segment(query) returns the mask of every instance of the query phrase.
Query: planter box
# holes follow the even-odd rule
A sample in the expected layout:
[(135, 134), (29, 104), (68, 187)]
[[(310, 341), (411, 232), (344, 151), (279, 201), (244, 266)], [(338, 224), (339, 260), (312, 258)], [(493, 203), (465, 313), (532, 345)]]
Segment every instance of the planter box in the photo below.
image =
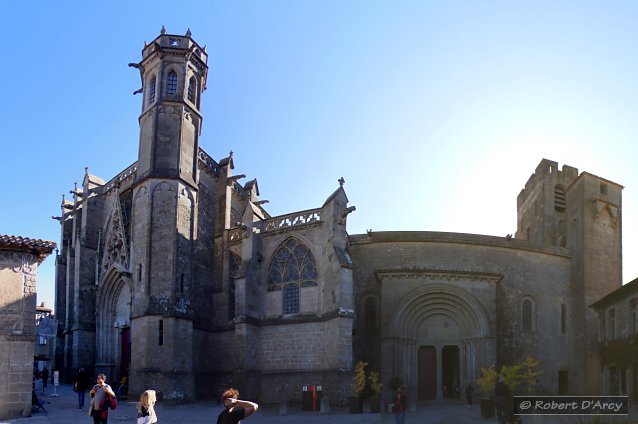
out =
[(356, 397), (351, 397), (350, 399), (350, 403), (349, 412), (352, 413), (362, 413), (363, 411), (363, 404), (362, 400)]
[(380, 413), (382, 408), (381, 399), (379, 396), (372, 396), (370, 399), (370, 412), (373, 413)]
[(493, 399), (487, 398), (483, 398), (485, 399), (481, 399), (480, 403), (481, 411), (481, 417), (485, 419), (491, 418), (495, 416), (495, 405)]

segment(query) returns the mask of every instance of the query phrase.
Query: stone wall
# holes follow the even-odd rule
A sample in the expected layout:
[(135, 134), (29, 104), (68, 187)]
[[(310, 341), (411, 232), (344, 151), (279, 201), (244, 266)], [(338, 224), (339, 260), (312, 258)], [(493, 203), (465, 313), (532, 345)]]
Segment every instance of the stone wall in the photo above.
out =
[(55, 248), (55, 243), (12, 236), (0, 235), (0, 420), (31, 415), (31, 397), (33, 370), (34, 344), (37, 338), (35, 314), (36, 308), (36, 285), (38, 264)]
[[(545, 372), (541, 377), (541, 383), (548, 391), (556, 391), (558, 370), (569, 366), (570, 362), (578, 353), (578, 342), (573, 335), (573, 324), (569, 332), (562, 334), (560, 328), (561, 303), (568, 303), (571, 274), (570, 258), (566, 249), (531, 244), (512, 239), (464, 234), (417, 232), (352, 235), (350, 252), (354, 263), (355, 294), (357, 304), (361, 304), (363, 297), (377, 292), (375, 286), (380, 282), (382, 286), (380, 313), (382, 325), (382, 338), (389, 342), (395, 335), (392, 325), (410, 300), (422, 290), (434, 285), (450, 292), (449, 300), (441, 300), (442, 311), (450, 309), (452, 303), (469, 302), (485, 316), (487, 332), (481, 333), (482, 340), (488, 344), (484, 346), (483, 356), (477, 356), (479, 366), (490, 366), (493, 362), (508, 364), (519, 361), (529, 353), (539, 360)], [(521, 301), (527, 297), (533, 299), (535, 307), (535, 325), (532, 331), (521, 331)], [(403, 359), (383, 357), (383, 351), (380, 356), (386, 370), (382, 382), (389, 380), (392, 367), (401, 367)], [(467, 326), (466, 338), (476, 337), (471, 328), (479, 329), (478, 324)], [(356, 328), (358, 334), (364, 331), (364, 324), (357, 315)], [(499, 340), (495, 352), (489, 345)], [(440, 312), (454, 317), (454, 312)], [(414, 354), (406, 351), (406, 358)], [(457, 320), (464, 319), (459, 312)], [(366, 343), (358, 337), (357, 343)], [(477, 377), (478, 367), (473, 372)]]
[(260, 348), (261, 396), (263, 402), (273, 403), (288, 399), (295, 401), (301, 401), (301, 386), (306, 385), (322, 385), (333, 404), (342, 403), (350, 394), (350, 385), (352, 381), (351, 318), (335, 318), (323, 322), (295, 323), (262, 327), (260, 334)]

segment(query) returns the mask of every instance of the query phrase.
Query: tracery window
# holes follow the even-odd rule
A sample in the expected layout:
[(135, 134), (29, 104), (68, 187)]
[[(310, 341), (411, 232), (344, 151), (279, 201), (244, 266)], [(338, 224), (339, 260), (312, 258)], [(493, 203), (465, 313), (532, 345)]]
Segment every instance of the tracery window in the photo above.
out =
[(313, 255), (307, 247), (295, 238), (291, 237), (284, 242), (275, 252), (268, 268), (267, 279), (268, 291), (272, 291), (283, 290), (282, 296), (283, 314), (297, 313), (299, 310), (299, 287), (311, 287), (317, 285), (318, 275)]
[(532, 331), (534, 326), (533, 327), (534, 321), (534, 307), (532, 300), (528, 298), (524, 298), (521, 304), (521, 329), (524, 331)]
[(172, 95), (176, 93), (177, 85), (177, 75), (175, 71), (171, 70), (168, 75), (167, 80), (167, 93), (168, 95)]
[(149, 93), (149, 105), (155, 102), (156, 88), (156, 84), (157, 80), (155, 76), (153, 76), (150, 82)]

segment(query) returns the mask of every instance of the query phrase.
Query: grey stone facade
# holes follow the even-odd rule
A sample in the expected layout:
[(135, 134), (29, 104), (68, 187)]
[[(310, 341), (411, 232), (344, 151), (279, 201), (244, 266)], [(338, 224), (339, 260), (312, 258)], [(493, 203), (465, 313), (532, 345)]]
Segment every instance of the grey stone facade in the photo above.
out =
[(631, 404), (635, 404), (638, 400), (638, 279), (635, 279), (596, 302), (591, 306), (598, 313), (598, 325), (599, 347), (601, 359), (601, 369), (600, 392), (615, 395), (624, 395), (629, 396)]
[(36, 289), (38, 265), (52, 252), (56, 245), (52, 242), (13, 236), (0, 235), (0, 420), (31, 415), (31, 399), (34, 353), (34, 344), (37, 338), (36, 323)]
[(595, 313), (586, 306), (621, 285), (621, 186), (568, 166), (558, 169), (557, 163), (543, 159), (518, 198), (518, 226), (515, 237), (423, 232), (374, 232), (350, 236), (346, 229), (350, 205), (341, 179), (339, 187), (318, 208), (272, 217), (264, 207), (256, 179), (240, 184), (245, 175), (235, 173), (233, 153), (217, 162), (197, 145), (201, 126), (200, 102), (207, 78), (207, 53), (190, 37), (163, 33), (143, 49), (141, 63), (131, 65), (140, 70), (143, 91), (138, 161), (107, 182), (86, 172), (83, 183), (62, 206), (62, 250), (57, 268), (56, 310), (60, 337), (56, 366), (70, 373), (79, 367), (104, 371), (112, 382), (127, 374), (133, 394), (151, 387), (168, 399), (216, 396), (226, 385), (237, 385), (245, 396), (267, 402), (301, 399), (300, 385), (321, 385), (332, 402), (343, 402), (350, 395), (353, 363), (362, 359), (381, 372), (382, 383), (399, 376), (415, 398), (444, 398), (442, 386), (465, 385), (478, 376), (481, 367), (518, 361), (531, 353), (545, 370), (539, 383), (549, 392), (598, 393)]

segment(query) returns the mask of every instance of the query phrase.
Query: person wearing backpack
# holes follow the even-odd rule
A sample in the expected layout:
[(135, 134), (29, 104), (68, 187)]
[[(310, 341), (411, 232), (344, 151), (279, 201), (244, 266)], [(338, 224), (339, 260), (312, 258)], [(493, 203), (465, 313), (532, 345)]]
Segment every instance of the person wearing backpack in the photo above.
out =
[(96, 383), (90, 391), (90, 403), (89, 414), (93, 419), (94, 424), (107, 424), (108, 416), (108, 410), (116, 408), (117, 403), (114, 391), (106, 382), (106, 378), (105, 374), (99, 374), (96, 379)]

